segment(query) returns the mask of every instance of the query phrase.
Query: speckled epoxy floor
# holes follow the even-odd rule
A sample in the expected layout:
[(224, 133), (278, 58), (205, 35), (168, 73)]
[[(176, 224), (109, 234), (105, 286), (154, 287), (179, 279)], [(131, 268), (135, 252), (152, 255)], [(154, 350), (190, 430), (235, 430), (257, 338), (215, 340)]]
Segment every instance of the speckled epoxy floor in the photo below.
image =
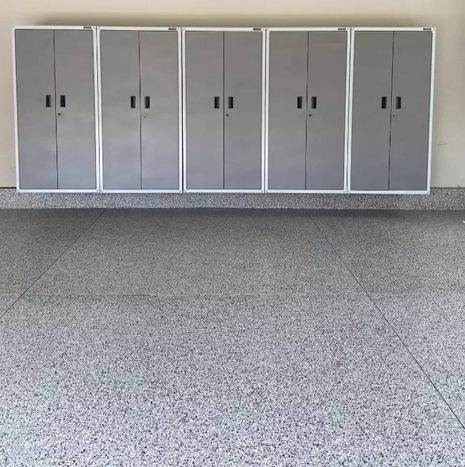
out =
[(465, 465), (465, 212), (334, 212), (227, 210), (85, 210), (27, 211), (0, 211), (0, 465), (200, 465), (407, 465)]

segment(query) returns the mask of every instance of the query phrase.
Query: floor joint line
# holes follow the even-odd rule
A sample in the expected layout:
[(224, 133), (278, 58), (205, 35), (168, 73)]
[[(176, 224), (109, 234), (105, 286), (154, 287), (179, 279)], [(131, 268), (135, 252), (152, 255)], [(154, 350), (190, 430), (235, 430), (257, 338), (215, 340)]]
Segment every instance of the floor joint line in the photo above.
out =
[(308, 214), (311, 220), (319, 232), (335, 254), (349, 272), (371, 302), (378, 312), (394, 333), (410, 356), (420, 369), (440, 397), (463, 429), (465, 429), (465, 425), (439, 390), (436, 385), (409, 348), (393, 325), (382, 311), (376, 302), (360, 281), (346, 262), (341, 256), (332, 243), (327, 237), (318, 223), (312, 214)]
[(3, 319), (8, 313), (23, 296), (43, 277), (65, 254), (86, 234), (88, 233), (97, 222), (103, 215), (105, 213), (105, 209), (101, 209), (101, 211), (92, 223), (84, 230), (73, 240), (68, 243), (65, 247), (62, 253), (54, 260), (50, 264), (26, 289), (22, 292), (4, 312), (0, 314), (0, 321), (4, 320)]

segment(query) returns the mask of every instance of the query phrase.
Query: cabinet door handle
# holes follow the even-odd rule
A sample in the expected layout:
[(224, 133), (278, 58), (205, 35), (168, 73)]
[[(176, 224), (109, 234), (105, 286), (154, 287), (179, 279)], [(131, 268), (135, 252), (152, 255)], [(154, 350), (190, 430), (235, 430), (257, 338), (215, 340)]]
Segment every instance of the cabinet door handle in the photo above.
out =
[(51, 106), (51, 94), (47, 94), (45, 97), (45, 106), (46, 108), (50, 108)]
[(381, 99), (381, 109), (386, 109), (387, 107), (387, 96), (383, 96)]
[(220, 98), (219, 96), (215, 96), (214, 99), (214, 107), (215, 109), (219, 109), (220, 107)]
[(136, 107), (136, 96), (130, 96), (130, 108), (135, 109)]
[(311, 99), (311, 109), (317, 109), (317, 96), (312, 96)]
[(151, 105), (150, 100), (150, 96), (145, 96), (144, 101), (145, 105), (145, 109), (150, 109)]
[(396, 99), (396, 108), (397, 110), (402, 109), (402, 98), (401, 96), (397, 96)]
[(66, 106), (66, 96), (64, 95), (60, 95), (60, 106), (61, 108), (65, 108)]
[(298, 96), (297, 99), (297, 109), (302, 109), (303, 107), (303, 98), (302, 96)]
[(228, 107), (229, 109), (233, 109), (234, 107), (234, 97), (230, 96), (228, 98)]

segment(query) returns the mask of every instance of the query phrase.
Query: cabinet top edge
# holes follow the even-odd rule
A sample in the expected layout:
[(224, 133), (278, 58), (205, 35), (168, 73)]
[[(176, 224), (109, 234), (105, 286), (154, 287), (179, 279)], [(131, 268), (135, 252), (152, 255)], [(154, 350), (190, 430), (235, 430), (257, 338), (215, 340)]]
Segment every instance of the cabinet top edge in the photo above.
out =
[(20, 25), (12, 27), (12, 30), (38, 29), (59, 30), (61, 29), (66, 30), (161, 30), (194, 31), (258, 31), (256, 32), (270, 31), (351, 31), (355, 32), (360, 31), (429, 31), (436, 32), (436, 27), (428, 26), (402, 27), (373, 27), (333, 26), (324, 27), (302, 26), (295, 27), (291, 26), (255, 27), (198, 27), (176, 26), (152, 26), (148, 27), (138, 26), (106, 26), (84, 25), (80, 26), (72, 25)]
[(111, 26), (97, 26), (96, 28), (98, 32), (103, 31), (174, 31), (181, 32), (182, 28), (173, 26), (169, 26), (139, 27), (135, 26), (135, 27)]
[(251, 26), (249, 27), (182, 27), (183, 32), (184, 31), (251, 31), (262, 32), (266, 30), (266, 28), (264, 27), (255, 27)]
[(284, 31), (282, 32), (291, 31), (297, 31), (295, 32), (304, 31), (335, 31), (350, 32), (351, 28), (343, 26), (339, 27), (314, 27), (308, 26), (310, 27), (270, 27), (264, 28), (268, 31), (273, 32), (277, 32)]
[(353, 27), (350, 29), (354, 32), (361, 31), (418, 31), (427, 31), (436, 32), (436, 27), (424, 26), (418, 26), (414, 27)]
[(48, 25), (50, 26), (44, 25), (29, 25), (25, 26), (24, 25), (20, 26), (14, 26), (11, 31), (24, 30), (41, 30), (39, 29), (48, 30), (90, 30), (95, 31), (97, 28), (94, 26), (66, 26)]

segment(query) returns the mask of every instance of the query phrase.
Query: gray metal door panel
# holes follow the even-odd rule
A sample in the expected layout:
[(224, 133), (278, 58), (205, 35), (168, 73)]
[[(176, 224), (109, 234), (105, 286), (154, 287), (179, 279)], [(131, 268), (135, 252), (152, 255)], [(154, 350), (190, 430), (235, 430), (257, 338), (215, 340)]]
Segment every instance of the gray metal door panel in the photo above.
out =
[(309, 32), (308, 89), (308, 98), (306, 184), (307, 190), (344, 190), (345, 109), (346, 103), (347, 32), (339, 31), (325, 31), (323, 32)]
[(186, 110), (186, 172), (187, 178), (186, 189), (222, 189), (224, 185), (223, 180), (223, 38), (223, 32), (209, 31), (186, 32), (185, 38)]
[(140, 96), (139, 39), (137, 31), (109, 31), (105, 30), (100, 32), (101, 52), (100, 58), (101, 64), (102, 133), (103, 149), (103, 185), (104, 189), (122, 190), (141, 189), (140, 128)]
[(268, 141), (268, 188), (279, 190), (305, 190), (306, 122), (307, 114), (307, 69), (308, 33), (302, 31), (296, 32), (281, 32), (271, 31), (270, 36), (269, 77), (269, 118)]
[(15, 36), (18, 134), (19, 169), (20, 188), (25, 189), (57, 189), (56, 140), (55, 89), (54, 64), (54, 34), (52, 30), (15, 30)]
[(255, 31), (242, 31), (240, 32), (225, 32), (224, 37), (224, 97), (225, 101), (224, 110), (225, 115), (224, 128), (224, 189), (248, 189), (259, 190), (261, 186), (261, 172), (262, 112), (262, 33)]
[[(389, 186), (390, 113), (391, 107), (392, 59), (393, 32), (375, 32), (357, 31), (355, 34), (354, 53), (352, 125), (351, 182), (351, 190), (387, 190)], [(386, 108), (382, 108), (384, 98)]]
[(142, 169), (142, 188), (156, 190), (174, 190), (179, 189), (179, 119), (178, 62), (178, 35), (176, 31), (140, 31), (141, 103), (141, 147)]
[(432, 31), (403, 31), (394, 33), (393, 86), (393, 96), (391, 138), (390, 171), (390, 190), (427, 190), (429, 131), (432, 46)]
[(57, 109), (57, 145), (58, 189), (96, 189), (95, 117), (94, 68), (93, 34), (91, 30), (56, 30), (55, 35), (55, 58)]

